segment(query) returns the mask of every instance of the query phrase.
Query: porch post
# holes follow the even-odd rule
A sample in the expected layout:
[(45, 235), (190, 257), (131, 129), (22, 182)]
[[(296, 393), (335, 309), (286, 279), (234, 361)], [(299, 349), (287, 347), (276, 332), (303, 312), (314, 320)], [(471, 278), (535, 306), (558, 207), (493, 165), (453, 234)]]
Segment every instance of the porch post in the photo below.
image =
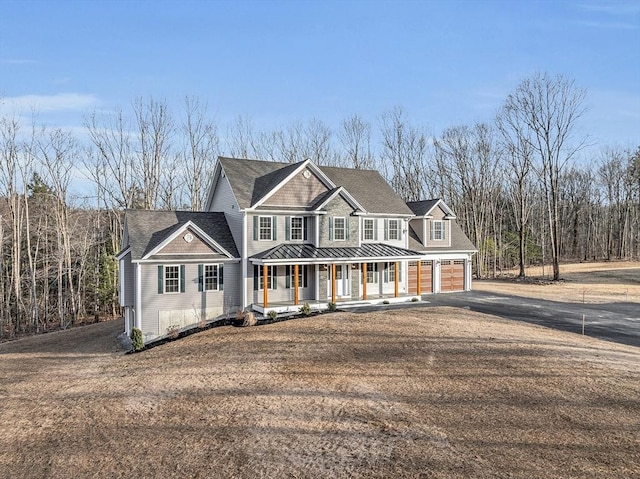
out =
[(421, 294), (421, 260), (418, 260), (417, 263), (417, 295), (420, 296)]
[(331, 300), (334, 304), (336, 301), (336, 272), (335, 263), (331, 263)]
[(363, 279), (363, 300), (366, 300), (367, 298), (367, 263), (362, 263)]
[(267, 276), (268, 272), (268, 268), (266, 264), (263, 264), (263, 307), (266, 309), (268, 306), (268, 280)]
[(399, 263), (397, 260), (394, 265), (395, 272), (394, 279), (394, 296), (396, 299), (399, 295), (399, 280), (398, 275), (399, 277), (399, 271), (398, 267)]
[(299, 293), (298, 286), (299, 288), (298, 281), (299, 267), (297, 263), (294, 266), (294, 305), (298, 305), (299, 303)]

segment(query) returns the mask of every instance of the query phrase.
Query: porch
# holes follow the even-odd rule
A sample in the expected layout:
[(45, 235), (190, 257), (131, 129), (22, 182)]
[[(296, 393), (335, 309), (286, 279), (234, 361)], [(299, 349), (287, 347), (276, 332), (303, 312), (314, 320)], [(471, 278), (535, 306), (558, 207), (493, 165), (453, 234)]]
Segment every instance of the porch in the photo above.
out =
[[(254, 303), (251, 308), (256, 312), (266, 317), (270, 311), (275, 311), (279, 316), (283, 316), (299, 314), (301, 308), (305, 303), (309, 304), (312, 312), (316, 312), (328, 310), (330, 301), (321, 301), (315, 299), (297, 303), (294, 301), (284, 301), (268, 302), (266, 309), (263, 303)], [(366, 299), (354, 299), (338, 300), (335, 303), (338, 309), (346, 309), (380, 305), (383, 304), (393, 304), (415, 302), (419, 301), (424, 302), (421, 296), (413, 294), (395, 296), (394, 294), (379, 294), (375, 295), (368, 295)]]

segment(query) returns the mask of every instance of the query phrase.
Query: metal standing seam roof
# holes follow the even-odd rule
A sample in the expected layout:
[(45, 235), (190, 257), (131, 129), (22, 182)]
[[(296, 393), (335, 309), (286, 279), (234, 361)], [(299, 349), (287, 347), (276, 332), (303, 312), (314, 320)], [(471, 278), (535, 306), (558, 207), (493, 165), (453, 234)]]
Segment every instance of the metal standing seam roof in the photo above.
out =
[(335, 247), (317, 248), (309, 244), (282, 244), (275, 247), (252, 256), (251, 259), (270, 260), (285, 260), (294, 259), (317, 260), (335, 260), (356, 258), (409, 258), (422, 256), (421, 254), (415, 251), (379, 243), (368, 243), (358, 247)]

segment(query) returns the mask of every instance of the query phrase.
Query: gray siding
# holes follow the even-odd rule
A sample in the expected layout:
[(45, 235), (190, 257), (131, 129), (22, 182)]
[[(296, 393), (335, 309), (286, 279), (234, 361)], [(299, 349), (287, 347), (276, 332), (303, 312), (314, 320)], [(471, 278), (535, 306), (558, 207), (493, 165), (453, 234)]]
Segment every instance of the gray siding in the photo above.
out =
[(422, 218), (415, 218), (410, 220), (410, 224), (412, 228), (418, 237), (422, 245), (425, 245), (424, 230), (424, 223), (426, 220)]
[(238, 250), (242, 255), (242, 222), (243, 214), (239, 211), (239, 207), (230, 185), (227, 177), (220, 176), (214, 190), (210, 211), (217, 212), (224, 212), (228, 224)]
[(120, 292), (122, 296), (119, 303), (123, 306), (134, 306), (134, 293), (135, 273), (131, 259), (131, 253), (127, 253), (118, 265), (123, 268), (122, 277), (125, 282), (121, 285)]
[[(258, 253), (272, 248), (280, 244), (287, 243), (305, 243), (312, 244), (315, 237), (315, 218), (309, 215), (307, 222), (307, 241), (285, 241), (285, 220), (286, 216), (304, 216), (295, 214), (289, 215), (274, 215), (266, 214), (251, 214), (247, 216), (247, 227), (246, 231), (247, 237), (247, 255), (250, 257)], [(255, 216), (276, 216), (276, 231), (277, 235), (275, 240), (254, 240), (253, 231), (253, 221)]]
[[(339, 195), (329, 202), (325, 207), (326, 215), (320, 216), (320, 227), (319, 247), (342, 247), (359, 246), (359, 219), (355, 216), (350, 216), (354, 209)], [(349, 239), (342, 241), (330, 241), (329, 236), (329, 223), (331, 217), (346, 217), (349, 221)]]
[(185, 327), (196, 324), (204, 319), (209, 320), (226, 315), (234, 316), (236, 311), (240, 306), (239, 277), (240, 267), (238, 263), (224, 263), (224, 291), (218, 291), (198, 292), (198, 263), (185, 263), (185, 293), (159, 294), (157, 268), (160, 263), (146, 263), (141, 265), (142, 317), (142, 330), (146, 342), (167, 334), (166, 326), (175, 324), (181, 327)]
[[(383, 243), (403, 248), (407, 248), (408, 244), (408, 223), (405, 219), (392, 216), (386, 218), (382, 217), (368, 217), (364, 216), (360, 218), (362, 230), (361, 231), (361, 239), (362, 243)], [(398, 239), (385, 239), (385, 221), (388, 225), (388, 220), (397, 220), (399, 223), (399, 234)], [(364, 219), (372, 219), (374, 222), (374, 230), (377, 235), (374, 235), (374, 240), (364, 240)], [(389, 236), (387, 232), (387, 238)]]

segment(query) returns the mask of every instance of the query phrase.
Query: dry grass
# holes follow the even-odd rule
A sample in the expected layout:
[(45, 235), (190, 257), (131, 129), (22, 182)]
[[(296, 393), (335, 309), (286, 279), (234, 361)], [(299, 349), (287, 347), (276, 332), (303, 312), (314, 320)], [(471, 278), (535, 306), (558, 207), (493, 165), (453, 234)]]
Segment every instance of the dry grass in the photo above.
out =
[(640, 349), (615, 344), (449, 308), (423, 307), (363, 314), (336, 313), (251, 328), (218, 327), (135, 355), (123, 355), (113, 338), (123, 325), (118, 321), (0, 344), (0, 391), (2, 410), (0, 477), (235, 477), (332, 477), (621, 478), (640, 478)]
[[(627, 301), (640, 303), (640, 262), (602, 262), (598, 263), (585, 263), (565, 264), (560, 267), (561, 281), (555, 282), (546, 280), (541, 267), (527, 268), (527, 274), (532, 283), (515, 280), (516, 270), (508, 272), (505, 278), (497, 280), (476, 280), (473, 284), (473, 289), (477, 290), (560, 301), (573, 302), (600, 303)], [(545, 269), (546, 276), (552, 273), (548, 265)]]

